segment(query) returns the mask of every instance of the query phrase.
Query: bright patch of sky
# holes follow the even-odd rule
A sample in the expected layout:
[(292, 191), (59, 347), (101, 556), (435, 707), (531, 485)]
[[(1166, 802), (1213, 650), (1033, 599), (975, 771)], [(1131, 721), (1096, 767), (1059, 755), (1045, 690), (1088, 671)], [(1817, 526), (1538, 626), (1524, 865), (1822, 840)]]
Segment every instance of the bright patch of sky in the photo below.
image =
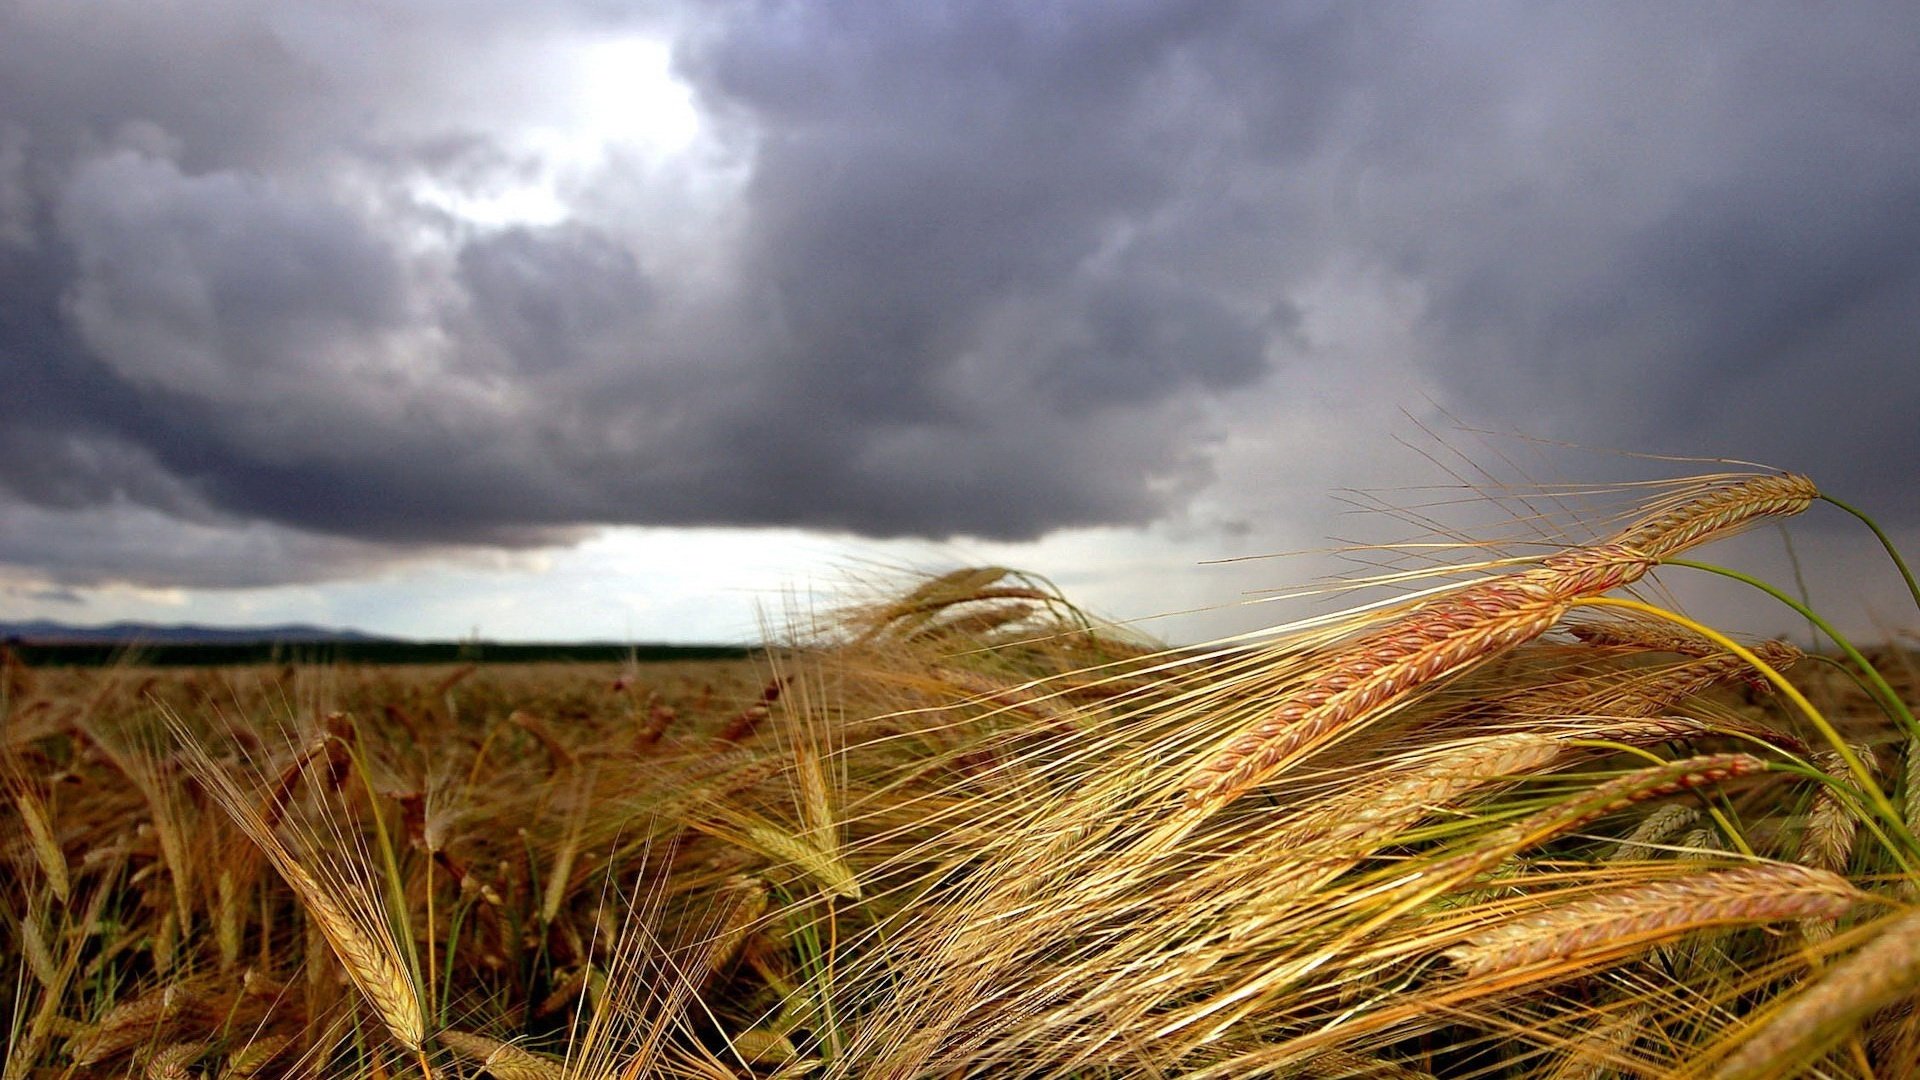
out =
[(547, 69), (558, 83), (545, 108), (499, 139), (507, 149), (525, 155), (532, 165), (516, 174), (476, 187), (455, 185), (429, 176), (416, 180), (413, 195), (424, 204), (481, 227), (548, 226), (565, 221), (573, 214), (568, 189), (588, 181), (617, 153), (652, 163), (672, 158), (693, 147), (703, 128), (690, 88), (673, 76), (669, 44), (643, 35), (604, 40), (584, 39), (558, 50)]

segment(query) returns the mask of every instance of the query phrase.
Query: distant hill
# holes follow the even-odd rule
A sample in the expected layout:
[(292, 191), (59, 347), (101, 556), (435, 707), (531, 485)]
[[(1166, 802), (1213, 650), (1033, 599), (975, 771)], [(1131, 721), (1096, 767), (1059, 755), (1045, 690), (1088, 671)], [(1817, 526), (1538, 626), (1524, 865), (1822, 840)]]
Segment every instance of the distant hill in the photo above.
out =
[(72, 625), (48, 620), (0, 623), (0, 639), (40, 645), (202, 645), (384, 643), (396, 640), (351, 630), (338, 630), (303, 624), (286, 624), (245, 627), (218, 627), (188, 624), (160, 624), (137, 622), (121, 622), (91, 626)]
[(208, 666), (288, 662), (394, 664), (577, 662), (661, 662), (740, 659), (753, 654), (759, 647), (746, 645), (586, 642), (564, 643), (434, 642), (381, 637), (360, 632), (296, 624), (243, 627), (217, 627), (126, 622), (94, 626), (78, 626), (43, 620), (0, 623), (0, 645), (4, 654), (29, 665), (88, 666), (135, 661), (151, 666)]

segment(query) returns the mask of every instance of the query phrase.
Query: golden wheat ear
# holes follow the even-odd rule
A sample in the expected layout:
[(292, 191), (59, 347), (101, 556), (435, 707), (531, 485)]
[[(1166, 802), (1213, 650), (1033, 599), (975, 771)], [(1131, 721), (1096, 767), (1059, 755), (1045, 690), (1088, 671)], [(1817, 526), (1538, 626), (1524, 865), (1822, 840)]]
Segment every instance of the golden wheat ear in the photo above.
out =
[(1649, 506), (1639, 519), (1610, 541), (1549, 556), (1533, 569), (1487, 578), (1420, 603), (1332, 651), (1259, 722), (1232, 736), (1194, 766), (1183, 783), (1186, 793), (1185, 818), (1201, 818), (1239, 796), (1276, 771), (1423, 690), (1542, 635), (1569, 613), (1576, 602), (1637, 582), (1662, 559), (1736, 532), (1759, 519), (1800, 513), (1819, 495), (1810, 481), (1798, 476), (1762, 476), (1702, 483), (1678, 498)]
[(1908, 998), (1920, 989), (1920, 911), (1909, 911), (1866, 928), (1871, 935), (1858, 951), (1832, 966), (1728, 1040), (1733, 1047), (1708, 1074), (1715, 1080), (1760, 1080), (1794, 1074), (1793, 1066), (1807, 1061), (1854, 1034), (1873, 1012)]
[(437, 1038), (443, 1045), (460, 1056), (477, 1063), (496, 1080), (578, 1080), (561, 1062), (490, 1037), (449, 1029), (441, 1032)]
[(1797, 919), (1833, 919), (1845, 914), (1865, 896), (1844, 878), (1829, 872), (1788, 863), (1695, 874), (1676, 879), (1620, 888), (1502, 921), (1442, 955), (1469, 977), (1488, 976), (1538, 964), (1628, 956), (1703, 929), (1758, 924)]
[(336, 959), (394, 1039), (416, 1055), (424, 1052), (427, 1034), (421, 982), (413, 966), (411, 949), (403, 946), (395, 927), (406, 923), (389, 909), (363, 847), (336, 822), (329, 839), (283, 818), (279, 829), (270, 823), (262, 806), (272, 805), (261, 790), (250, 794), (195, 738), (177, 718), (170, 718), (176, 736), (185, 748), (187, 764), (215, 802), (257, 846), (290, 887)]

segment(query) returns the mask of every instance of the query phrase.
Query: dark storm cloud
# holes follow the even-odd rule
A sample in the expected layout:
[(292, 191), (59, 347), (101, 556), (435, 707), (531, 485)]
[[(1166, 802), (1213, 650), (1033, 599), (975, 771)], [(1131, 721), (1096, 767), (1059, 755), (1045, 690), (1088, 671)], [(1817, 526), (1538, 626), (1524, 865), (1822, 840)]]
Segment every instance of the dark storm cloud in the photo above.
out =
[(1734, 25), (1705, 7), (1622, 7), (1596, 26), (1562, 8), (1527, 20), (1523, 58), (1487, 56), (1489, 37), (1421, 77), (1425, 107), (1408, 112), (1424, 132), (1357, 148), (1366, 244), (1423, 285), (1428, 296), (1425, 363), (1458, 392), (1457, 407), (1520, 429), (1639, 449), (1757, 459), (1813, 473), (1837, 489), (1857, 487), (1893, 514), (1920, 521), (1913, 468), (1920, 430), (1906, 421), (1920, 400), (1920, 73), (1913, 63), (1920, 12), (1908, 5), (1869, 5), (1830, 20), (1787, 5), (1752, 8)]
[[(118, 7), (110, 19), (49, 5), (0, 15), (0, 361), (0, 561), (61, 580), (248, 585), (362, 572), (388, 556), (452, 545), (542, 546), (602, 523), (804, 525), (886, 535), (1029, 537), (1072, 524), (1145, 522), (1176, 512), (1212, 478), (1222, 401), (1282, 424), (1323, 365), (1343, 362), (1310, 332), (1306, 300), (1338, 272), (1387, 278), (1421, 300), (1412, 365), (1477, 423), (1610, 445), (1755, 457), (1814, 472), (1901, 512), (1913, 499), (1920, 280), (1920, 68), (1909, 55), (1920, 26), (1905, 8), (1612, 9), (1067, 3), (698, 5), (636, 25), (614, 8), (504, 5)], [(577, 44), (635, 31), (666, 37), (706, 126), (696, 151), (661, 162), (615, 150), (583, 167), (542, 137), (567, 107), (561, 69)], [(559, 220), (490, 223), (459, 208), (543, 180), (564, 206)]]

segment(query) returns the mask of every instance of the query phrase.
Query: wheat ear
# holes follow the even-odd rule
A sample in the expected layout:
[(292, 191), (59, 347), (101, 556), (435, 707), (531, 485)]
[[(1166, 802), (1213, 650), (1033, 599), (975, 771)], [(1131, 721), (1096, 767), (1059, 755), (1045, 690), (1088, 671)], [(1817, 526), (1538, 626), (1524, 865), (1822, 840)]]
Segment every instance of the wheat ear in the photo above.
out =
[(1183, 783), (1188, 811), (1203, 813), (1229, 802), (1289, 761), (1320, 745), (1359, 718), (1394, 706), (1412, 693), (1547, 632), (1581, 598), (1596, 596), (1636, 581), (1663, 558), (1736, 531), (1756, 519), (1802, 512), (1819, 493), (1806, 478), (1782, 474), (1719, 482), (1693, 492), (1686, 500), (1643, 517), (1609, 542), (1548, 557), (1535, 569), (1489, 579), (1419, 604), (1404, 615), (1337, 650), (1305, 684), (1285, 697), (1264, 719), (1231, 738), (1192, 770)]
[(1816, 981), (1736, 1036), (1738, 1047), (1720, 1062), (1711, 1075), (1716, 1080), (1763, 1080), (1788, 1074), (1790, 1066), (1819, 1053), (1855, 1031), (1859, 1023), (1876, 1010), (1910, 996), (1920, 984), (1920, 911), (1911, 911), (1878, 924), (1878, 933), (1853, 955), (1827, 969)]
[(1409, 762), (1408, 771), (1377, 784), (1360, 785), (1316, 810), (1301, 823), (1303, 839), (1332, 844), (1388, 836), (1438, 809), (1449, 807), (1474, 791), (1502, 781), (1512, 781), (1542, 772), (1563, 758), (1577, 739), (1642, 745), (1697, 737), (1710, 733), (1704, 724), (1678, 717), (1621, 720), (1611, 717), (1569, 717), (1566, 729), (1499, 733), (1462, 741), (1428, 757)]
[(1289, 1080), (1433, 1080), (1432, 1074), (1380, 1058), (1335, 1048), (1319, 1052), (1306, 1061), (1285, 1070), (1281, 1075)]
[(1767, 763), (1751, 754), (1729, 753), (1698, 756), (1650, 766), (1620, 776), (1558, 804), (1549, 806), (1487, 835), (1474, 849), (1445, 860), (1423, 874), (1436, 890), (1482, 873), (1514, 854), (1639, 803), (1683, 791), (1705, 787), (1764, 771)]
[(1381, 783), (1359, 786), (1315, 810), (1302, 824), (1303, 832), (1314, 841), (1335, 845), (1390, 837), (1407, 825), (1491, 783), (1530, 775), (1551, 765), (1565, 750), (1559, 738), (1528, 731), (1486, 736), (1462, 742)]
[(1656, 809), (1643, 818), (1629, 834), (1619, 841), (1606, 858), (1610, 861), (1647, 857), (1655, 846), (1663, 843), (1694, 824), (1699, 818), (1699, 810), (1674, 803)]
[(216, 904), (215, 935), (220, 971), (231, 971), (237, 964), (243, 945), (244, 932), (243, 919), (244, 914), (240, 883), (232, 866), (221, 866), (216, 875)]
[[(187, 745), (191, 767), (215, 799), (265, 855), (292, 888), (354, 984), (362, 992), (395, 1039), (418, 1055), (425, 1041), (425, 1015), (417, 985), (400, 959), (400, 947), (389, 927), (380, 925), (376, 917), (356, 918), (341, 900), (298, 860), (232, 778), (186, 732), (176, 729)], [(379, 908), (379, 902), (348, 880), (336, 883), (344, 896), (362, 893), (357, 899), (366, 911)]]
[(714, 912), (707, 924), (709, 928), (702, 938), (705, 954), (699, 967), (709, 975), (716, 974), (733, 959), (768, 908), (769, 894), (765, 883), (751, 876), (735, 875), (728, 878), (716, 891)]
[(1420, 689), (1545, 633), (1566, 614), (1575, 599), (1605, 592), (1638, 579), (1653, 565), (1650, 560), (1620, 548), (1591, 548), (1550, 557), (1537, 569), (1485, 580), (1418, 605), (1404, 615), (1335, 651), (1303, 686), (1288, 695), (1265, 718), (1235, 736), (1191, 771), (1184, 783), (1189, 807), (1210, 808), (1229, 802), (1289, 760), (1317, 746), (1358, 718), (1388, 708)]
[(444, 1030), (437, 1036), (441, 1043), (461, 1056), (477, 1062), (497, 1080), (574, 1080), (561, 1062), (493, 1038), (455, 1030)]
[(1617, 1064), (1638, 1039), (1652, 1016), (1652, 1009), (1645, 1005), (1634, 1005), (1619, 1015), (1607, 1019), (1601, 1026), (1587, 1030), (1568, 1045), (1565, 1055), (1556, 1063), (1546, 1080), (1605, 1080), (1633, 1073), (1623, 1073)]
[(425, 1035), (422, 1007), (413, 981), (394, 957), (392, 947), (382, 947), (333, 897), (312, 874), (289, 856), (278, 857), (269, 849), (269, 856), (297, 895), (354, 984), (363, 993), (394, 1037), (409, 1049), (418, 1052), (424, 1043)]
[(195, 1042), (182, 1042), (172, 1044), (156, 1051), (147, 1058), (143, 1071), (146, 1080), (193, 1080), (187, 1067), (206, 1055), (207, 1045)]
[(275, 1058), (291, 1046), (293, 1041), (291, 1036), (282, 1034), (266, 1036), (253, 1041), (235, 1051), (229, 1058), (223, 1077), (233, 1080), (252, 1077), (260, 1072)]
[(862, 891), (856, 873), (837, 852), (825, 850), (785, 831), (777, 825), (767, 822), (749, 820), (743, 823), (739, 836), (745, 845), (773, 859), (784, 868), (798, 868), (830, 891), (842, 897), (855, 900), (861, 899)]
[[(1910, 832), (1920, 828), (1920, 737), (1909, 736), (1904, 747), (1903, 762), (1904, 802), (1902, 808), (1903, 818)], [(1898, 884), (1898, 891), (1903, 898), (1910, 901), (1920, 898), (1920, 877), (1908, 875), (1903, 877)]]
[(48, 990), (59, 990), (64, 980), (60, 966), (55, 962), (34, 917), (30, 914), (18, 922), (17, 927), (23, 954), (28, 968), (35, 980)]
[[(1838, 872), (1844, 871), (1851, 856), (1859, 821), (1833, 784), (1822, 784), (1814, 796), (1800, 840), (1797, 859), (1802, 864)], [(1846, 762), (1839, 754), (1829, 751), (1816, 755), (1816, 765), (1836, 784), (1847, 782), (1851, 774)], [(1856, 745), (1853, 752), (1874, 771), (1875, 759), (1870, 748)]]
[(1595, 648), (1630, 650), (1638, 652), (1667, 652), (1690, 657), (1702, 658), (1721, 654), (1722, 650), (1708, 639), (1678, 627), (1641, 619), (1616, 619), (1604, 621), (1572, 624), (1566, 628), (1567, 633), (1584, 643)]
[(1763, 517), (1791, 516), (1806, 510), (1821, 493), (1809, 478), (1795, 474), (1774, 474), (1721, 481), (1691, 492), (1675, 506), (1639, 520), (1612, 541), (1658, 560), (1730, 534)]
[(1684, 878), (1623, 888), (1504, 922), (1441, 954), (1469, 976), (1486, 976), (1528, 965), (1580, 956), (1626, 955), (1704, 928), (1758, 924), (1789, 919), (1835, 918), (1847, 912), (1863, 895), (1839, 875), (1789, 863), (1696, 874)]
[(197, 1007), (198, 1003), (181, 987), (172, 984), (152, 990), (113, 1007), (80, 1037), (70, 1051), (75, 1065), (82, 1068), (90, 1067), (112, 1056), (148, 1041), (183, 1012)]
[[(1570, 625), (1567, 630), (1572, 636), (1593, 647), (1638, 651), (1667, 652), (1698, 659), (1727, 658), (1725, 650), (1711, 639), (1677, 626), (1640, 619), (1615, 619)], [(1804, 653), (1791, 643), (1778, 639), (1756, 643), (1749, 648), (1776, 670), (1783, 670), (1804, 658)]]
[(729, 1049), (747, 1062), (757, 1065), (769, 1064), (777, 1065), (792, 1061), (799, 1056), (799, 1050), (788, 1035), (779, 1031), (764, 1029), (748, 1029), (729, 1036)]
[(49, 887), (61, 904), (65, 905), (69, 899), (70, 881), (67, 862), (53, 830), (48, 812), (38, 793), (22, 785), (15, 793), (15, 801), (27, 830), (31, 849), (47, 880)]

